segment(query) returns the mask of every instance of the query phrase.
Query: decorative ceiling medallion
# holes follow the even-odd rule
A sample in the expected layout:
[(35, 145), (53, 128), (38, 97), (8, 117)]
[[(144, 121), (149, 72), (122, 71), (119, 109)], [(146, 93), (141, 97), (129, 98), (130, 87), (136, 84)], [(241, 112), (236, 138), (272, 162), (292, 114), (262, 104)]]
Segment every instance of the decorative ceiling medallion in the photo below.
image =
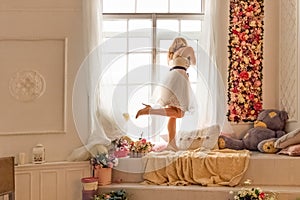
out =
[(36, 71), (32, 70), (23, 70), (25, 71), (20, 71), (14, 74), (10, 81), (9, 85), (9, 89), (12, 96), (16, 99), (23, 102), (32, 101), (38, 98), (44, 93), (46, 86), (46, 84), (44, 78), (41, 74)]

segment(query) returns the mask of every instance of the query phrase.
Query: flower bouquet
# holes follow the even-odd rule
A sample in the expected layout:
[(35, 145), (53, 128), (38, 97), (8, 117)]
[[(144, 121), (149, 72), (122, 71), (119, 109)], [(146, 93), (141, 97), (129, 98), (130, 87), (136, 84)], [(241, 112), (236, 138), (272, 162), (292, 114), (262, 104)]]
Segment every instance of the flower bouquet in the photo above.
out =
[[(236, 192), (230, 191), (230, 195), (234, 197), (232, 198), (229, 199), (231, 200), (277, 200), (277, 194), (273, 192), (262, 192), (264, 191), (260, 188), (258, 187), (251, 187), (249, 188), (243, 188), (240, 190)], [(252, 182), (250, 179), (246, 179), (243, 184), (246, 185), (250, 186)]]
[(277, 200), (277, 197), (275, 193), (267, 193), (262, 191), (262, 189), (252, 187), (254, 188), (243, 188), (236, 193), (233, 198), (235, 200)]
[(112, 173), (112, 168), (118, 165), (118, 160), (114, 155), (110, 155), (106, 153), (102, 153), (102, 154), (95, 155), (92, 159), (91, 157), (91, 163), (93, 167), (93, 175), (94, 177), (98, 177), (98, 184), (101, 185), (107, 185), (111, 183)]
[(117, 139), (113, 141), (112, 142), (114, 149), (114, 154), (117, 158), (126, 157), (128, 155), (129, 151), (129, 146), (130, 148), (129, 141), (130, 139), (128, 137), (124, 136), (122, 137)]
[(91, 163), (94, 167), (107, 168), (112, 168), (118, 165), (118, 160), (114, 155), (105, 153), (100, 153), (102, 154), (98, 154), (91, 158)]
[(145, 155), (147, 153), (151, 151), (154, 145), (149, 141), (148, 141), (144, 138), (138, 138), (140, 139), (136, 141), (132, 141), (130, 144), (130, 156), (133, 157), (141, 157)]
[(94, 196), (93, 200), (128, 200), (127, 194), (125, 190), (121, 189), (122, 190), (114, 191), (110, 191), (112, 192), (96, 195)]

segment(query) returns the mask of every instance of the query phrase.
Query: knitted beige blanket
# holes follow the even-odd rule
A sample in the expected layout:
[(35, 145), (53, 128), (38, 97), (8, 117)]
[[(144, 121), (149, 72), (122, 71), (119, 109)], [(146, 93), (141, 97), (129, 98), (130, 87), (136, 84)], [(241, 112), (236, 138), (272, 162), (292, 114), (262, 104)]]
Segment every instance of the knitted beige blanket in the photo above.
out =
[(249, 164), (250, 152), (247, 150), (234, 150), (228, 149), (205, 151), (203, 151), (199, 150), (189, 151), (182, 151), (174, 152), (170, 151), (158, 152), (152, 152), (143, 157), (142, 159), (145, 172), (143, 176), (144, 180), (143, 184), (170, 185), (185, 185), (196, 184), (206, 186), (234, 186), (238, 185), (247, 169)]

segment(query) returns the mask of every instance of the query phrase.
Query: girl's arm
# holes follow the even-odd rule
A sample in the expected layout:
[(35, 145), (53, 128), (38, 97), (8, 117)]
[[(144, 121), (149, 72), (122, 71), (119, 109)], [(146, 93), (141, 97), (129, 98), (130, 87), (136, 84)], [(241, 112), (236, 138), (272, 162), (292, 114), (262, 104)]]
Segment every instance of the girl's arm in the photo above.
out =
[(187, 48), (184, 53), (186, 54), (186, 57), (189, 57), (190, 61), (191, 66), (192, 65), (196, 65), (196, 59), (194, 51), (192, 47), (187, 47)]

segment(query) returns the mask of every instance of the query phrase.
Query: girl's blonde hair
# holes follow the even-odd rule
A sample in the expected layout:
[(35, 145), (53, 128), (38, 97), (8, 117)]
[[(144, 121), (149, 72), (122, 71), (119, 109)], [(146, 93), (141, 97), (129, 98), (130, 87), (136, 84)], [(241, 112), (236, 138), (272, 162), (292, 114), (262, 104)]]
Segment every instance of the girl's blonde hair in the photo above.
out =
[(171, 59), (172, 59), (173, 56), (176, 51), (182, 47), (186, 47), (187, 46), (187, 42), (185, 38), (181, 37), (176, 37), (173, 41), (173, 42), (169, 48), (168, 54), (168, 58)]

